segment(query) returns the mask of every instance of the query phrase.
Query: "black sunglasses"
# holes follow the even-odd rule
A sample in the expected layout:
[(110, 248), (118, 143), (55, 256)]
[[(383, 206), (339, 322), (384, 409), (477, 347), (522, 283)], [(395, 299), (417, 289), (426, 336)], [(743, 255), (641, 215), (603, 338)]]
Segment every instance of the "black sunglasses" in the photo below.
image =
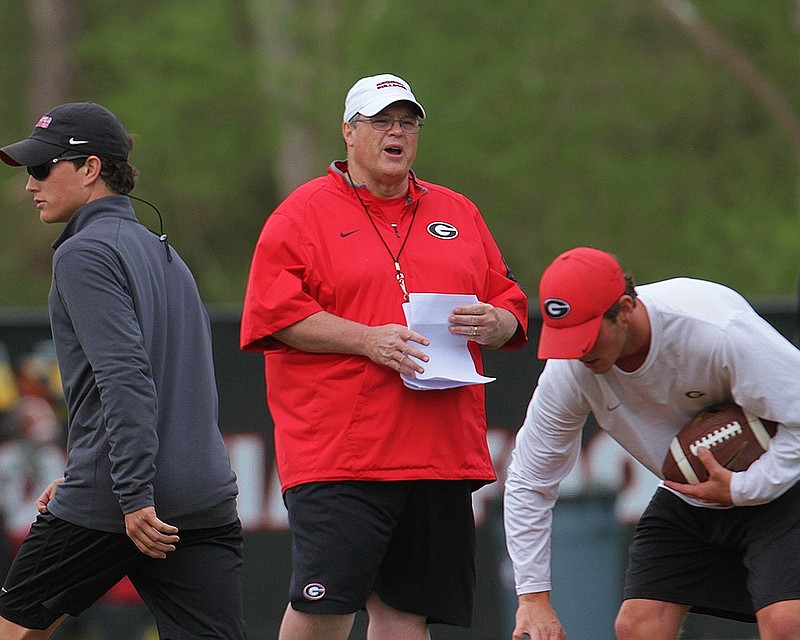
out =
[(90, 157), (86, 154), (82, 155), (75, 155), (63, 157), (57, 157), (49, 161), (39, 165), (26, 167), (29, 175), (38, 181), (45, 181), (49, 176), (53, 166), (59, 162), (75, 160)]

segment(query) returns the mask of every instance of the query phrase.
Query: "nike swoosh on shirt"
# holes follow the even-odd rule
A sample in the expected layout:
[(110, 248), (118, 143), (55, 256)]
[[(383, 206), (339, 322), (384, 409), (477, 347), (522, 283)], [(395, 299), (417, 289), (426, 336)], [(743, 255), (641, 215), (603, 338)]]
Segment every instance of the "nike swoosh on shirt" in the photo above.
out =
[(89, 140), (78, 140), (73, 137), (72, 136), (69, 140), (69, 144), (73, 145), (77, 145), (86, 144), (90, 142)]
[(612, 412), (616, 410), (621, 404), (621, 402), (618, 402), (617, 404), (613, 406), (607, 405), (606, 407), (607, 411)]
[(357, 229), (352, 231), (346, 232), (340, 232), (340, 236), (343, 238), (347, 237), (360, 230), (361, 229)]

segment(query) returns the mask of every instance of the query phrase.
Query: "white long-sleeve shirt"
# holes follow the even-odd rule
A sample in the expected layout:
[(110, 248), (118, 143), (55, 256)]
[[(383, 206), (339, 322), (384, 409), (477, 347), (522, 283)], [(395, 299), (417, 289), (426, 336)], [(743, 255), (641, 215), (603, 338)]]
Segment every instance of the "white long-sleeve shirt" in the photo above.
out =
[[(531, 399), (523, 425), (518, 434), (506, 480), (504, 513), (507, 547), (513, 563), (517, 594), (550, 591), (550, 541), (553, 508), (561, 480), (568, 474), (579, 455), (582, 429), (590, 412), (604, 429), (646, 467), (661, 477), (661, 467), (672, 438), (693, 415), (707, 406), (725, 400), (732, 400), (753, 414), (780, 423), (768, 451), (744, 472), (733, 473), (731, 485), (732, 500), (736, 506), (754, 505), (772, 501), (800, 480), (800, 351), (755, 312), (737, 292), (718, 284), (683, 277), (637, 287), (638, 298), (648, 312), (652, 333), (649, 352), (643, 364), (631, 373), (614, 366), (607, 374), (595, 375), (578, 360), (548, 360)], [(719, 507), (677, 494), (692, 505)]]

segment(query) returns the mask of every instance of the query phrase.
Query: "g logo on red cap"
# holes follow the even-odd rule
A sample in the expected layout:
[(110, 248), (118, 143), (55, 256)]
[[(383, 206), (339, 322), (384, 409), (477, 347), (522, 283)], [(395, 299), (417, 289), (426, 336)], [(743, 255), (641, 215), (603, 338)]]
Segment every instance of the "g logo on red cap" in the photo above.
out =
[(559, 319), (564, 317), (569, 314), (571, 307), (569, 303), (561, 299), (554, 298), (550, 298), (546, 300), (545, 299), (543, 307), (546, 314), (553, 319)]

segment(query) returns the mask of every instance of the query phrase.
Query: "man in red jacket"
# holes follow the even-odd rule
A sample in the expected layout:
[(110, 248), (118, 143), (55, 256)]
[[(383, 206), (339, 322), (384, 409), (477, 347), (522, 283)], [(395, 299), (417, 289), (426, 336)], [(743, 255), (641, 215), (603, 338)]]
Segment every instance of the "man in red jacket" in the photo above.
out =
[(470, 626), (474, 585), (474, 527), (470, 492), (495, 478), (486, 441), (484, 390), (480, 383), (438, 390), (412, 390), (400, 378), (423, 372), (429, 338), (407, 328), (402, 305), (411, 293), (473, 294), (479, 302), (454, 307), (447, 317), (450, 333), (465, 339), (478, 372), (482, 372), (481, 347), (517, 348), (527, 341), (527, 299), (515, 281), (476, 206), (460, 193), (418, 179), (411, 170), (425, 112), (405, 81), (388, 73), (359, 80), (347, 94), (342, 128), (348, 160), (332, 162), (326, 174), (299, 187), (268, 217), (255, 249), (242, 317), (241, 346), (245, 351), (264, 352), (268, 403), (274, 421), (277, 464), (293, 536), (293, 572), (290, 599), (281, 627), (280, 640), (314, 638), (347, 639), (357, 610), (368, 610), (371, 638), (426, 639), (428, 622)]

